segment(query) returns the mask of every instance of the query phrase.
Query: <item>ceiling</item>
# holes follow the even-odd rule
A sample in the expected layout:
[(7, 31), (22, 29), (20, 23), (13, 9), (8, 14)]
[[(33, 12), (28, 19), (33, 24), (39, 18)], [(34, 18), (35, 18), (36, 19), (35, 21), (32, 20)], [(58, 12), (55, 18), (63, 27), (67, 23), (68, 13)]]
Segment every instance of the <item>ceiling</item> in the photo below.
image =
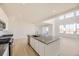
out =
[(66, 12), (66, 11), (76, 7), (77, 6), (79, 5), (77, 4), (73, 3), (75, 4), (69, 3), (71, 4), (65, 3), (61, 4), (63, 3), (3, 3), (5, 4), (0, 4), (0, 5), (4, 11), (10, 19), (13, 18), (17, 20), (20, 20), (32, 23), (37, 23), (46, 19), (52, 16), (52, 17), (61, 13)]

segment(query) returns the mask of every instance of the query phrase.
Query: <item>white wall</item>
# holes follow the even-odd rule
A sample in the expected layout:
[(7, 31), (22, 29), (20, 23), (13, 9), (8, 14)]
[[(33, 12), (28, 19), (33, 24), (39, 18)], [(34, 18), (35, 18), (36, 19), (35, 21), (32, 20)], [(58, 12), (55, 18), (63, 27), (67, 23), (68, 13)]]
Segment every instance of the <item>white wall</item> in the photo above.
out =
[(2, 8), (0, 8), (0, 20), (4, 21), (6, 24), (6, 30), (8, 30), (14, 34), (13, 38), (14, 37), (16, 39), (23, 38), (27, 38), (27, 35), (31, 34), (29, 35), (31, 35), (35, 33), (35, 25), (27, 22), (28, 21), (26, 21), (22, 19), (18, 19), (12, 16), (7, 17), (7, 16)]
[(27, 22), (26, 21), (17, 19), (13, 17), (12, 19), (12, 17), (10, 18), (9, 19), (9, 31), (13, 33), (14, 35), (15, 40), (16, 39), (23, 38), (27, 38), (27, 35), (31, 34), (29, 35), (31, 35), (35, 33), (35, 25)]
[(12, 16), (11, 14), (8, 18), (7, 15), (6, 16), (5, 12), (1, 7), (0, 9), (0, 20), (4, 21), (6, 23), (6, 27), (8, 28), (5, 28), (14, 34), (13, 38), (14, 37), (16, 39), (23, 38), (27, 38), (27, 35), (31, 34), (29, 35), (31, 35), (35, 33), (35, 28), (36, 28), (34, 24), (29, 23), (26, 21), (22, 19), (19, 19), (18, 17), (18, 19), (14, 17), (16, 15)]

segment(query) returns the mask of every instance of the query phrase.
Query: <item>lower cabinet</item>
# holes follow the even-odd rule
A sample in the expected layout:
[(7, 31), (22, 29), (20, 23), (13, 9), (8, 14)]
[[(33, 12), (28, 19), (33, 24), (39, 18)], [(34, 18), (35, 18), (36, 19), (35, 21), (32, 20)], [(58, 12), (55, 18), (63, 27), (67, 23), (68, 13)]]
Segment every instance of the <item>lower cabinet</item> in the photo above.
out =
[(39, 41), (38, 40), (34, 40), (35, 44), (35, 47), (34, 48), (37, 53), (39, 53), (39, 43), (38, 45)]
[(40, 56), (44, 56), (45, 54), (45, 44), (39, 41), (38, 45), (39, 43), (39, 54)]
[(35, 39), (31, 37), (30, 40), (30, 45), (33, 47), (31, 48), (35, 48)]
[(59, 50), (60, 48), (60, 41), (56, 41), (56, 42), (51, 43), (47, 45), (45, 45), (45, 56), (58, 56), (60, 52)]

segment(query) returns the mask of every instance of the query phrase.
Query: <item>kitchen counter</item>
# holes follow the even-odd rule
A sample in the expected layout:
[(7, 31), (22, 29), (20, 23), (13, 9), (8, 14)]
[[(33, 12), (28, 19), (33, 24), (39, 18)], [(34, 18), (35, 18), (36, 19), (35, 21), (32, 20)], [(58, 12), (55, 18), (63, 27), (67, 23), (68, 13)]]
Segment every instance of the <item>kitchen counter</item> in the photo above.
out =
[(33, 36), (29, 36), (32, 37), (37, 40), (45, 44), (49, 44), (54, 42), (58, 40), (60, 38), (52, 36), (47, 37), (41, 36), (35, 37), (32, 35)]

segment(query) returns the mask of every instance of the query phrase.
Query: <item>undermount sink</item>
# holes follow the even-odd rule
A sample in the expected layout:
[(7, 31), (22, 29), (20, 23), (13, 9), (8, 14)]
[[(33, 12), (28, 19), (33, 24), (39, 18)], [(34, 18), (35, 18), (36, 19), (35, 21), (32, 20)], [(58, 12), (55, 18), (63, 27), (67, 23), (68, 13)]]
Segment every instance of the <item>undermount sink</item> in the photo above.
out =
[(33, 35), (33, 37), (40, 37), (37, 35)]

